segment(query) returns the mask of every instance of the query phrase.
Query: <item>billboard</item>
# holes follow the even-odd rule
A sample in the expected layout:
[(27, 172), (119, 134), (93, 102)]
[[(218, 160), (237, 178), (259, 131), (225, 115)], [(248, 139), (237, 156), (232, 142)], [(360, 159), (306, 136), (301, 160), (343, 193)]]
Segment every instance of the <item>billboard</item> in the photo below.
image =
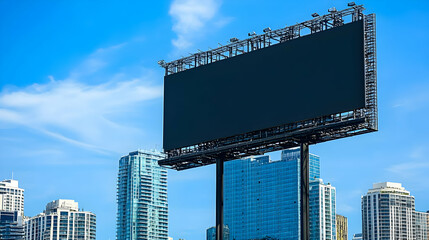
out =
[(364, 24), (362, 19), (336, 27), (304, 36), (240, 55), (165, 76), (164, 83), (164, 150), (169, 151), (256, 131), (344, 112), (365, 108), (366, 101), (365, 87)]

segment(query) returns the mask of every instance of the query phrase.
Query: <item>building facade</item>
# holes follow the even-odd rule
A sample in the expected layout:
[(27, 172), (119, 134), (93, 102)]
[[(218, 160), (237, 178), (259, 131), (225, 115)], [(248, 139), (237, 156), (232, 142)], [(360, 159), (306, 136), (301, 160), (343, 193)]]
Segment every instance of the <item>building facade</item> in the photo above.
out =
[[(206, 240), (216, 240), (216, 227), (211, 227), (206, 230)], [(229, 227), (226, 225), (225, 225), (223, 230), (224, 240), (230, 240), (229, 235), (230, 237), (229, 231)]]
[[(230, 239), (238, 240), (261, 239), (300, 239), (300, 233), (300, 152), (299, 148), (295, 148), (282, 151), (281, 160), (275, 161), (271, 161), (269, 156), (261, 156), (225, 162), (224, 173), (224, 223), (229, 226), (230, 235)], [(316, 180), (320, 178), (320, 158), (314, 154), (310, 154), (310, 179)], [(332, 236), (336, 236), (335, 221), (335, 206), (332, 208), (327, 205), (327, 209), (333, 209), (333, 218), (331, 210), (330, 214)], [(315, 198), (310, 194), (310, 198), (314, 200), (320, 195)], [(310, 211), (314, 205), (310, 202)], [(313, 193), (318, 192), (315, 187)], [(319, 224), (314, 223), (311, 227)], [(319, 219), (318, 216), (312, 220)], [(318, 183), (316, 188), (319, 189)]]
[(22, 220), (22, 216), (21, 216), (19, 211), (8, 211), (0, 210), (0, 239), (5, 240), (23, 240), (25, 235), (24, 234), (24, 229)]
[(167, 170), (158, 165), (158, 161), (164, 158), (162, 154), (158, 152), (143, 151), (139, 150), (122, 157), (119, 162), (119, 169), (117, 187), (117, 202), (118, 206), (117, 217), (117, 240), (134, 240), (138, 239), (153, 240), (168, 240), (168, 214), (167, 191)]
[(425, 212), (423, 212), (415, 211), (414, 216), (414, 236), (416, 240), (429, 240), (428, 227), (429, 229), (429, 213)]
[(364, 240), (381, 240), (390, 239), (394, 240), (399, 239), (415, 239), (413, 231), (414, 224), (413, 219), (415, 215), (415, 200), (413, 196), (398, 183), (385, 182), (373, 184), (373, 189), (370, 189), (366, 195), (362, 197), (362, 234)]
[(20, 188), (19, 188), (17, 180), (4, 180), (0, 182), (0, 210), (9, 211), (16, 211), (20, 212), (20, 216), (24, 216), (24, 189)]
[(348, 221), (347, 217), (340, 215), (337, 214), (336, 217), (337, 238), (337, 240), (347, 240), (348, 238)]
[(29, 218), (25, 220), (25, 239), (28, 240), (90, 240), (96, 239), (96, 215), (90, 212), (79, 210), (78, 203), (72, 200), (59, 199), (52, 202), (48, 203), (44, 212), (34, 217)]
[(329, 184), (324, 184), (322, 179), (318, 178), (310, 181), (310, 186), (309, 184), (310, 192), (310, 235), (310, 240), (335, 240), (337, 235), (336, 228), (336, 189), (328, 183)]

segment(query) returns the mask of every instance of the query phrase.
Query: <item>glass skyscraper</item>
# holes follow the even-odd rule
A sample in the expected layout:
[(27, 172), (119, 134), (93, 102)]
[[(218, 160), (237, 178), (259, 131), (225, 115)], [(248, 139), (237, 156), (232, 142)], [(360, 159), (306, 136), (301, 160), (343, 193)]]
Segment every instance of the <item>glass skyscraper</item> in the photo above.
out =
[(329, 184), (324, 184), (322, 179), (317, 179), (310, 181), (310, 224), (310, 240), (337, 240), (336, 215), (336, 189), (328, 183)]
[[(281, 160), (275, 161), (271, 161), (269, 156), (261, 156), (238, 160), (225, 162), (224, 177), (224, 223), (229, 226), (230, 239), (240, 240), (261, 239), (269, 237), (281, 240), (300, 238), (300, 226), (299, 222), (300, 218), (300, 148), (295, 148), (282, 151)], [(310, 179), (320, 179), (320, 158), (314, 154), (310, 154)]]
[[(206, 240), (216, 240), (216, 227), (211, 227), (206, 230)], [(226, 225), (225, 224), (223, 231), (223, 236), (224, 234), (223, 240), (230, 240), (229, 235), (229, 227)]]
[(135, 240), (139, 239), (150, 240), (168, 240), (168, 214), (167, 191), (167, 170), (158, 165), (158, 160), (163, 159), (163, 155), (159, 152), (152, 152), (139, 150), (122, 157), (119, 162), (119, 169), (117, 187), (117, 202), (118, 206), (117, 217), (117, 240)]

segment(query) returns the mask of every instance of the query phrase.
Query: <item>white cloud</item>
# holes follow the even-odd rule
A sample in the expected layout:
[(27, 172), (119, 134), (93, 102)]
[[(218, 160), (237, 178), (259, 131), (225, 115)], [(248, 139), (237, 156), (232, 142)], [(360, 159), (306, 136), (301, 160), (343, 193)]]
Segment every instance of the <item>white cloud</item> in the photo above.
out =
[(415, 87), (410, 90), (403, 96), (397, 100), (395, 102), (392, 106), (394, 108), (400, 109), (408, 111), (413, 111), (420, 110), (423, 108), (427, 108), (429, 101), (429, 95), (427, 94), (429, 91), (429, 85), (425, 84), (426, 85), (421, 85), (417, 87)]
[[(108, 66), (109, 60), (113, 57), (115, 53), (117, 53), (123, 48), (129, 44), (126, 42), (120, 44), (98, 49), (91, 54), (77, 66), (73, 69), (69, 77), (69, 78), (73, 79), (77, 79), (87, 75), (89, 75), (97, 72)], [(52, 80), (54, 79), (52, 75), (48, 77)]]
[(396, 174), (403, 175), (415, 175), (415, 171), (428, 171), (429, 169), (429, 162), (419, 161), (408, 161), (410, 162), (406, 162), (394, 165), (389, 167), (388, 170), (389, 171)]
[[(143, 71), (142, 66), (138, 66), (139, 72), (124, 72), (124, 66), (115, 66), (115, 61), (129, 45), (127, 42), (104, 48), (99, 48), (90, 54), (72, 69), (68, 77), (63, 80), (57, 80), (52, 76), (48, 76), (49, 82), (42, 84), (33, 84), (23, 88), (4, 89), (0, 94), (0, 124), (1, 128), (22, 127), (20, 129), (36, 130), (38, 133), (56, 140), (82, 148), (101, 153), (113, 152), (122, 154), (127, 151), (146, 143), (140, 141), (147, 131), (155, 131), (139, 121), (143, 119), (149, 119), (152, 114), (144, 107), (154, 107), (145, 103), (150, 100), (159, 99), (162, 95), (162, 84), (153, 84), (155, 77), (151, 71)], [(107, 79), (103, 82), (97, 81), (92, 84), (88, 84), (95, 78), (100, 79)], [(127, 117), (136, 112), (137, 120)], [(158, 120), (161, 116), (152, 118)]]
[(70, 80), (58, 81), (52, 81), (46, 84), (34, 84), (24, 89), (0, 94), (0, 121), (37, 129), (42, 133), (57, 139), (85, 148), (100, 151), (105, 149), (102, 143), (117, 135), (140, 131), (113, 121), (108, 118), (120, 114), (125, 110), (133, 107), (142, 102), (160, 97), (162, 93), (162, 87), (149, 85), (143, 79), (134, 79), (118, 83), (112, 82), (96, 85), (89, 85)]
[(425, 143), (420, 145), (414, 146), (410, 151), (404, 162), (399, 163), (389, 166), (386, 171), (402, 176), (412, 176), (420, 172), (429, 170), (429, 162), (426, 161), (426, 156), (428, 155), (429, 151), (428, 145)]
[(177, 35), (177, 39), (174, 39), (172, 42), (175, 47), (179, 49), (185, 49), (192, 46), (192, 39), (197, 35), (199, 31), (203, 29), (208, 21), (214, 18), (220, 6), (220, 2), (213, 0), (174, 0), (170, 7), (169, 13), (172, 17), (174, 21), (173, 30)]

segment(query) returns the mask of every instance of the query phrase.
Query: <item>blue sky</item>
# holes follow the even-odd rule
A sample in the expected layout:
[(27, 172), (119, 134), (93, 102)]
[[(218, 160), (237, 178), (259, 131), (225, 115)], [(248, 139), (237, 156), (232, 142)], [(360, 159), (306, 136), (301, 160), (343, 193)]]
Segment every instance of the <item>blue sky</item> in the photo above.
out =
[[(69, 198), (78, 201), (81, 207), (97, 214), (97, 239), (115, 239), (115, 205), (116, 177), (119, 157), (137, 149), (159, 149), (162, 144), (162, 95), (163, 71), (156, 63), (159, 59), (171, 60), (195, 51), (216, 47), (218, 43), (225, 43), (232, 37), (245, 38), (248, 32), (255, 31), (260, 34), (265, 27), (278, 28), (311, 18), (312, 12), (325, 13), (329, 7), (346, 8), (347, 1), (318, 0), (276, 1), (233, 0), (229, 1), (202, 0), (138, 1), (0, 1), (0, 179), (11, 178), (12, 171), (25, 191), (25, 215), (32, 216), (42, 211), (47, 202), (60, 198)], [(337, 212), (349, 217), (349, 234), (360, 232), (360, 198), (375, 182), (388, 181), (401, 182), (416, 198), (416, 209), (429, 211), (429, 160), (428, 119), (429, 115), (429, 1), (378, 1), (358, 1), (365, 5), (368, 13), (377, 13), (377, 30), (380, 132), (311, 146), (310, 151), (321, 157), (322, 178), (337, 188)], [(215, 170), (212, 166), (180, 172), (169, 171), (170, 237), (191, 240), (204, 239), (206, 228), (214, 225), (215, 217)]]

